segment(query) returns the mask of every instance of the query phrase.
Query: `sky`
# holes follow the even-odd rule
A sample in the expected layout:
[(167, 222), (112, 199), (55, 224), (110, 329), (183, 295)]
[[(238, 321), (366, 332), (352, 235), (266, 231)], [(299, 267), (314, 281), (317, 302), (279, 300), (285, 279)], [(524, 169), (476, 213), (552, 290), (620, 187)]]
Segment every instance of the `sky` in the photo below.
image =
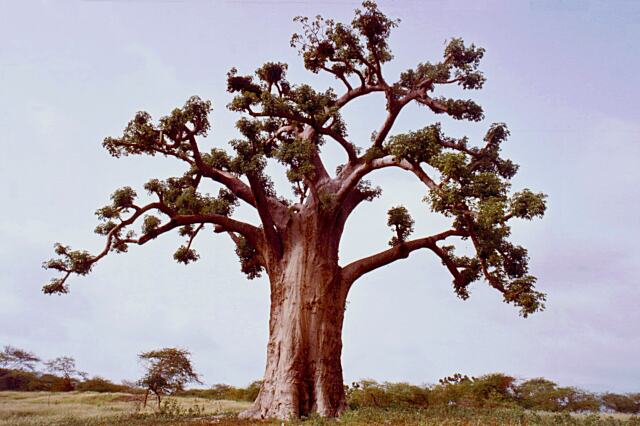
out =
[[(82, 370), (114, 380), (135, 379), (142, 373), (135, 354), (168, 345), (188, 348), (205, 383), (244, 385), (262, 376), (265, 365), (269, 295), (267, 279), (245, 280), (228, 238), (212, 234), (195, 241), (202, 260), (186, 267), (171, 260), (182, 240), (173, 235), (102, 260), (87, 277), (72, 277), (68, 296), (44, 296), (40, 287), (54, 275), (40, 264), (53, 256), (54, 241), (97, 252), (104, 241), (92, 232), (98, 221), (92, 212), (108, 203), (112, 190), (129, 184), (139, 191), (148, 179), (182, 175), (183, 165), (161, 157), (112, 159), (100, 144), (105, 136), (118, 136), (137, 110), (146, 110), (159, 119), (194, 94), (213, 101), (212, 130), (202, 147), (221, 147), (238, 135), (233, 126), (238, 115), (227, 110), (226, 73), (232, 67), (249, 74), (268, 60), (289, 63), (289, 81), (342, 90), (337, 81), (307, 72), (288, 40), (297, 29), (293, 16), (318, 14), (349, 22), (359, 2), (288, 0), (182, 1), (0, 1), (0, 268), (0, 344), (27, 349), (46, 359), (70, 354)], [(506, 122), (512, 133), (502, 152), (521, 166), (512, 189), (529, 188), (549, 194), (545, 219), (513, 225), (513, 240), (529, 248), (531, 272), (539, 278), (538, 288), (548, 294), (547, 310), (524, 319), (483, 281), (474, 284), (468, 301), (455, 298), (449, 275), (432, 253), (419, 253), (364, 276), (349, 294), (343, 337), (343, 366), (346, 383), (363, 378), (428, 384), (456, 372), (475, 376), (499, 371), (521, 378), (545, 377), (562, 384), (598, 391), (640, 392), (640, 302), (639, 205), (640, 115), (637, 71), (640, 67), (640, 2), (628, 1), (562, 0), (502, 1), (379, 1), (382, 11), (402, 21), (389, 40), (396, 59), (384, 69), (389, 81), (419, 62), (440, 60), (445, 41), (456, 36), (487, 49), (481, 67), (488, 80), (481, 92), (452, 92), (478, 101), (486, 112), (481, 123), (458, 122), (417, 107), (408, 107), (399, 118), (394, 133), (415, 130), (440, 120), (447, 135), (479, 141), (492, 122)], [(379, 171), (371, 179), (384, 190), (382, 197), (358, 209), (349, 221), (340, 250), (341, 264), (385, 249), (390, 236), (385, 213), (392, 205), (405, 204), (416, 221), (416, 236), (444, 229), (448, 222), (433, 215), (422, 201), (425, 191), (414, 176), (395, 171)], [(345, 110), (351, 140), (363, 147), (385, 116), (383, 98), (374, 96)], [(345, 159), (339, 148), (327, 143), (322, 152), (331, 169)], [(285, 193), (289, 184), (278, 174), (275, 185)], [(255, 219), (250, 212), (239, 209), (240, 218)]]

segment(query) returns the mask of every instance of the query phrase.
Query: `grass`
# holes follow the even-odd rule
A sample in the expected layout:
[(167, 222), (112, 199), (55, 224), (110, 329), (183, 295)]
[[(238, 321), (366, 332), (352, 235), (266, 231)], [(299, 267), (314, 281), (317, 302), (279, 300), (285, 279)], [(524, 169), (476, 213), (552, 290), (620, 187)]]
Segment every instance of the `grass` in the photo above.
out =
[[(249, 403), (234, 401), (223, 401), (189, 397), (167, 397), (163, 399), (164, 415), (158, 415), (155, 402), (151, 397), (146, 408), (142, 408), (142, 396), (123, 393), (70, 392), (66, 393), (38, 392), (0, 392), (0, 426), (71, 425), (97, 425), (126, 424), (156, 424), (163, 422), (163, 418), (188, 417), (190, 421), (195, 417), (233, 415), (248, 407)], [(147, 418), (154, 420), (147, 422)]]
[[(86, 426), (129, 425), (133, 426), (152, 425), (220, 425), (224, 426), (260, 424), (269, 425), (282, 425), (279, 421), (262, 422), (237, 420), (236, 414), (249, 406), (247, 402), (211, 400), (191, 397), (168, 397), (164, 399), (162, 410), (158, 411), (153, 403), (143, 409), (140, 395), (117, 393), (70, 392), (66, 393), (34, 392), (0, 392), (0, 426), (38, 426), (43, 425)], [(387, 410), (375, 408), (366, 408), (347, 412), (337, 421), (313, 417), (286, 423), (292, 425), (363, 425), (445, 425), (449, 426), (496, 425), (585, 425), (627, 425), (640, 426), (640, 418), (626, 415), (576, 415), (526, 412), (520, 409), (483, 409), (439, 407), (427, 409), (399, 409)]]

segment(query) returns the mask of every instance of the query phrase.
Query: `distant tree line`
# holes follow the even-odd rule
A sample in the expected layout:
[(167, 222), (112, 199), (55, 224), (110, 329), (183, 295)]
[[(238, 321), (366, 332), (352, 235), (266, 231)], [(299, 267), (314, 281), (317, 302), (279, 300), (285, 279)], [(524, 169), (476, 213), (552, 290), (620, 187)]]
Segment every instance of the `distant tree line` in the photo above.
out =
[[(469, 408), (519, 408), (552, 412), (615, 412), (640, 415), (640, 393), (595, 393), (574, 387), (562, 387), (545, 378), (535, 378), (522, 381), (500, 372), (477, 377), (456, 374), (442, 379), (435, 385), (414, 385), (407, 383), (381, 383), (371, 380), (363, 380), (344, 386), (350, 409), (373, 408), (419, 408), (451, 406)], [(87, 374), (77, 369), (73, 358), (67, 356), (44, 361), (31, 352), (6, 345), (0, 355), (0, 391), (43, 391), (62, 392), (66, 391), (119, 392), (143, 394), (145, 402), (150, 393), (154, 394), (159, 404), (162, 395), (192, 396), (210, 399), (251, 401), (255, 400), (262, 386), (262, 381), (254, 381), (246, 387), (239, 387), (223, 384), (215, 384), (207, 389), (184, 389), (187, 383), (201, 383), (190, 361), (190, 353), (183, 349), (167, 348), (141, 353), (137, 356), (145, 368), (144, 376), (137, 381), (117, 384), (98, 376), (89, 378)]]
[(523, 381), (519, 381), (514, 377), (499, 373), (493, 373), (476, 378), (458, 374), (441, 379), (437, 385), (416, 386), (406, 383), (381, 383), (371, 380), (363, 380), (346, 387), (347, 397), (350, 408), (355, 409), (367, 407), (384, 408), (399, 408), (445, 406), (452, 406), (470, 408), (499, 408), (520, 407), (526, 409), (553, 412), (599, 412), (603, 411), (636, 414), (640, 414), (640, 393), (617, 394), (608, 392), (600, 394), (594, 393), (574, 387), (561, 387), (546, 378), (536, 378)]
[(31, 352), (11, 346), (5, 346), (0, 355), (0, 390), (33, 391), (53, 391), (60, 392), (76, 390), (82, 390), (82, 383), (89, 381), (87, 374), (77, 369), (73, 358), (65, 356), (59, 357), (49, 360), (43, 360)]

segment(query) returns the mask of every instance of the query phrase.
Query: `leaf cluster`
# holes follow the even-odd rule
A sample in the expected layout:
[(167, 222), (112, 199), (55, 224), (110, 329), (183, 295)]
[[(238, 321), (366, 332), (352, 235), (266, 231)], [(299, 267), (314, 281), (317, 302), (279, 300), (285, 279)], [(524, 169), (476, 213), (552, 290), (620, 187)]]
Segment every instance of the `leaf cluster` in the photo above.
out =
[(236, 247), (235, 251), (240, 261), (241, 267), (241, 271), (250, 279), (259, 278), (264, 270), (257, 249), (253, 246), (249, 240), (242, 236), (240, 236), (236, 241)]
[(103, 146), (113, 156), (117, 158), (123, 156), (142, 154), (155, 155), (156, 153), (185, 158), (191, 153), (192, 147), (189, 142), (189, 138), (195, 136), (206, 136), (210, 127), (208, 116), (211, 111), (211, 103), (196, 96), (189, 98), (183, 107), (174, 109), (169, 115), (161, 118), (158, 124), (154, 124), (150, 114), (144, 111), (138, 112), (125, 128), (122, 136), (118, 138), (108, 137), (103, 141)]
[(397, 206), (389, 209), (388, 212), (388, 216), (387, 225), (392, 228), (395, 234), (389, 242), (390, 246), (394, 247), (405, 242), (407, 238), (413, 231), (414, 220), (413, 220), (405, 206)]
[(386, 152), (393, 155), (397, 158), (406, 159), (415, 164), (426, 163), (431, 162), (434, 157), (442, 152), (442, 143), (443, 137), (439, 122), (414, 132), (407, 133), (396, 135), (389, 138), (384, 147)]
[(54, 278), (42, 288), (45, 294), (63, 294), (68, 293), (68, 288), (65, 283), (65, 279), (69, 274), (74, 273), (80, 275), (85, 275), (90, 272), (94, 263), (94, 257), (88, 251), (82, 250), (71, 250), (70, 246), (65, 246), (57, 242), (54, 246), (55, 254), (61, 257), (55, 259), (51, 259), (43, 263), (43, 268), (48, 269), (53, 269), (65, 273), (64, 278)]
[(387, 42), (392, 29), (397, 27), (399, 21), (390, 19), (379, 10), (375, 2), (366, 0), (362, 4), (363, 8), (355, 10), (355, 15), (350, 25), (325, 19), (317, 15), (313, 21), (306, 17), (297, 17), (293, 20), (302, 24), (303, 32), (292, 35), (291, 46), (297, 48), (304, 61), (304, 67), (315, 73), (324, 70), (334, 74), (336, 78), (346, 81), (349, 76), (356, 76), (363, 82), (374, 84), (379, 76), (379, 65), (392, 59), (392, 54)]
[[(234, 207), (238, 205), (237, 197), (231, 192), (225, 188), (220, 189), (217, 196), (212, 196), (208, 194), (203, 194), (198, 191), (199, 177), (188, 173), (181, 177), (175, 177), (164, 180), (152, 179), (145, 184), (145, 189), (151, 194), (155, 194), (161, 201), (164, 207), (174, 214), (181, 215), (206, 215), (213, 214), (225, 216), (229, 216), (233, 213)], [(151, 222), (152, 227), (158, 223)]]
[(397, 86), (412, 90), (423, 88), (431, 92), (436, 84), (444, 84), (451, 81), (455, 82), (464, 89), (481, 89), (485, 81), (485, 77), (479, 69), (480, 61), (484, 55), (485, 50), (472, 44), (467, 47), (461, 38), (453, 38), (447, 44), (444, 50), (444, 60), (436, 63), (427, 62), (418, 64), (414, 69), (409, 69), (401, 73)]

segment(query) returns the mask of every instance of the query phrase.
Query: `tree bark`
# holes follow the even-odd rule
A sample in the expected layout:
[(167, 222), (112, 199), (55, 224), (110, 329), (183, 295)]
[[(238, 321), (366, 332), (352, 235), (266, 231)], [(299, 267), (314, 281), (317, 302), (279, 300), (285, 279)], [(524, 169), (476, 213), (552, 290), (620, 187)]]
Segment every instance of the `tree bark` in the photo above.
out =
[(341, 362), (343, 320), (348, 286), (344, 285), (338, 263), (338, 238), (341, 231), (300, 221), (288, 227), (282, 259), (268, 268), (271, 287), (271, 298), (267, 363), (262, 388), (254, 404), (240, 416), (244, 418), (274, 418), (285, 419), (317, 413), (324, 417), (334, 417), (342, 413), (346, 407)]

